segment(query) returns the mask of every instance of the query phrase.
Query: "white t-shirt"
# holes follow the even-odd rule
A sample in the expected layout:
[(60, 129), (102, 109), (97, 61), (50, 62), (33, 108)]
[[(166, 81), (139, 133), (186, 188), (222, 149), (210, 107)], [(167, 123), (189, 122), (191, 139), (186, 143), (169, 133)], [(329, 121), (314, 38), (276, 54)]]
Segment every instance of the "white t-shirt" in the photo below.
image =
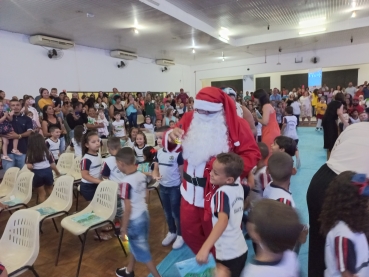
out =
[[(87, 170), (89, 171), (89, 175), (95, 178), (100, 179), (101, 175), (101, 168), (102, 160), (100, 154), (92, 155), (88, 153), (86, 153), (83, 157), (81, 161), (81, 171), (83, 170)], [(82, 178), (81, 180), (82, 182), (91, 184), (92, 183)]]
[(141, 148), (137, 147), (139, 146), (134, 146), (134, 150), (136, 155), (136, 161), (140, 163), (143, 162), (144, 162), (143, 149), (147, 147), (149, 145), (145, 145)]
[(179, 166), (183, 165), (184, 161), (181, 152), (168, 152), (162, 148), (157, 151), (157, 160), (159, 168), (159, 172), (161, 177), (160, 184), (165, 187), (170, 187), (179, 186), (181, 183), (181, 177), (179, 169)]
[(270, 185), (266, 187), (263, 193), (263, 198), (270, 199), (272, 199), (290, 206), (294, 208), (295, 208), (295, 204), (293, 198), (292, 199), (292, 194), (291, 192), (284, 189), (271, 183)]
[(155, 125), (151, 124), (144, 123), (143, 125), (145, 129), (146, 129), (150, 132), (154, 133), (154, 126)]
[(82, 150), (81, 145), (77, 144), (76, 140), (73, 137), (71, 140), (70, 146), (74, 148), (75, 157), (82, 157)]
[(124, 120), (121, 119), (120, 121), (113, 121), (112, 123), (115, 133), (115, 137), (124, 137), (125, 135), (125, 125)]
[(355, 92), (358, 90), (353, 86), (352, 87), (348, 87), (345, 89), (346, 93), (351, 95), (353, 98), (355, 96)]
[(328, 167), (337, 174), (339, 174), (347, 170), (365, 174), (369, 177), (369, 122), (361, 122), (349, 126), (340, 135), (337, 139), (334, 148), (333, 148), (329, 159), (327, 162)]
[(125, 176), (125, 174), (123, 173), (118, 169), (115, 156), (110, 156), (105, 159), (102, 167), (101, 174), (103, 176), (109, 177), (109, 180), (119, 183), (122, 182), (122, 181)]
[(243, 111), (240, 103), (236, 102), (236, 111), (238, 116), (242, 118), (243, 118)]
[(262, 125), (259, 121), (256, 126), (257, 132), (257, 136), (262, 136)]
[(293, 108), (293, 114), (296, 115), (300, 115), (301, 111), (301, 103), (297, 102), (299, 101), (295, 101), (293, 102), (292, 102), (290, 106)]
[(251, 206), (253, 207), (256, 203), (259, 200), (263, 198), (263, 192), (268, 185), (271, 181), (271, 178), (269, 174), (267, 174), (267, 166), (265, 166), (257, 170), (257, 169), (256, 165), (252, 170), (252, 172), (254, 176), (254, 183), (255, 183), (254, 187), (255, 188), (250, 190), (250, 198)]
[(235, 184), (231, 185), (225, 185), (218, 188), (211, 200), (212, 222), (214, 227), (218, 220), (218, 212), (225, 212), (228, 216), (228, 224), (226, 228), (215, 244), (216, 254), (217, 259), (222, 260), (229, 260), (242, 256), (248, 249), (241, 228), (240, 229), (243, 214), (244, 196), (244, 190), (240, 184)]
[(288, 115), (283, 118), (283, 123), (286, 123), (286, 126), (284, 130), (282, 135), (294, 139), (292, 140), (296, 140), (298, 139), (297, 130), (296, 132), (297, 121), (297, 117), (293, 115), (289, 116)]
[(129, 138), (128, 137), (126, 144), (126, 146), (128, 146), (132, 148), (134, 147), (134, 141), (133, 141)]
[(60, 140), (58, 138), (56, 142), (54, 141), (50, 138), (49, 138), (47, 139), (46, 140), (46, 144), (50, 152), (52, 153), (54, 160), (58, 160), (59, 158), (60, 149), (59, 151), (60, 144)]
[(369, 277), (369, 250), (367, 238), (364, 233), (354, 233), (344, 221), (340, 221), (327, 233), (325, 248), (325, 265), (326, 263), (325, 277), (342, 277), (341, 273), (347, 270), (359, 277)]
[(241, 277), (300, 277), (300, 268), (297, 256), (295, 252), (288, 250), (283, 253), (283, 256), (281, 260), (273, 263), (269, 262), (262, 262), (254, 260), (247, 264), (245, 268), (241, 274)]
[(147, 184), (146, 179), (146, 175), (138, 171), (133, 173), (125, 176), (119, 185), (121, 194), (120, 193), (121, 198), (125, 199), (129, 199), (131, 202), (131, 209), (130, 220), (133, 220), (139, 217), (143, 212), (147, 211), (147, 206), (145, 198), (146, 198), (146, 188)]

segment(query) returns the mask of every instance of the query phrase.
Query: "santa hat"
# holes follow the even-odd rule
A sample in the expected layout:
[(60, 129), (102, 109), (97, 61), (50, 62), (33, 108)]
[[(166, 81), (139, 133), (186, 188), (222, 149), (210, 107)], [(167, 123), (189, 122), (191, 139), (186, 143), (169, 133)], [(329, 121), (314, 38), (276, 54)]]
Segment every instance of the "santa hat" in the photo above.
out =
[(214, 111), (219, 111), (224, 110), (225, 120), (228, 127), (228, 132), (230, 137), (232, 141), (235, 146), (239, 146), (240, 144), (238, 136), (238, 132), (237, 127), (238, 117), (234, 101), (226, 94), (220, 89), (215, 87), (205, 87), (198, 92), (195, 99), (194, 104), (194, 108), (213, 112)]

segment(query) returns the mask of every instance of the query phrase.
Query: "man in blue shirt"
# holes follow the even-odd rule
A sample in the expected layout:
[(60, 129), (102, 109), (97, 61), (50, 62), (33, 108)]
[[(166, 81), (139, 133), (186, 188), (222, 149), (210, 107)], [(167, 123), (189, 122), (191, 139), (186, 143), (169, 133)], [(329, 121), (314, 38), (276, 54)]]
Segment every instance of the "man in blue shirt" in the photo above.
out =
[[(12, 167), (17, 167), (21, 169), (24, 165), (26, 156), (28, 140), (29, 135), (32, 133), (33, 128), (33, 124), (31, 119), (27, 116), (21, 114), (21, 105), (19, 101), (12, 99), (10, 102), (10, 107), (12, 111), (14, 111), (12, 126), (14, 130), (14, 134), (10, 135), (10, 134), (3, 136), (9, 139), (8, 151), (8, 155), (13, 161), (2, 160), (4, 170), (10, 169), (8, 168)], [(18, 146), (18, 150), (23, 154), (21, 155), (12, 154), (11, 152), (13, 148), (13, 139), (19, 139)]]
[(281, 101), (282, 99), (282, 98), (280, 94), (278, 94), (278, 89), (276, 88), (274, 88), (271, 96), (270, 97), (270, 101)]

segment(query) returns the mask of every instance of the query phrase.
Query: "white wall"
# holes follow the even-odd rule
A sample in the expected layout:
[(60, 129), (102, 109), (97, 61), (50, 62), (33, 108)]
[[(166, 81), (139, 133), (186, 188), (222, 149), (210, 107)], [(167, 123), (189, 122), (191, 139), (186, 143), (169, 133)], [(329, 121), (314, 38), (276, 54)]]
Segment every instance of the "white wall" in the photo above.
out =
[[(321, 68), (325, 71), (353, 68), (359, 68), (358, 82), (361, 83), (369, 79), (369, 56), (368, 54), (369, 44), (356, 45), (305, 52), (298, 53), (298, 57), (303, 57), (303, 62), (296, 64), (295, 61), (297, 54), (293, 53), (289, 54), (281, 54), (280, 59), (281, 65), (277, 65), (278, 60), (278, 56), (268, 56), (265, 63), (265, 57), (260, 57), (229, 62), (222, 62), (214, 64), (207, 64), (190, 67), (194, 73), (193, 90), (200, 90), (203, 84), (208, 84), (207, 80), (216, 81), (220, 78), (227, 81), (227, 77), (235, 78), (235, 76), (240, 77), (246, 75), (254, 75), (254, 79), (258, 77), (271, 76), (271, 87), (275, 87), (280, 88), (280, 75), (288, 74), (303, 73), (308, 72), (309, 69), (317, 68)], [(314, 64), (309, 61), (313, 57), (319, 57), (319, 63)]]
[(111, 91), (113, 87), (117, 87), (120, 91), (179, 91), (180, 87), (194, 94), (190, 89), (192, 75), (189, 66), (177, 64), (162, 74), (160, 66), (155, 64), (153, 60), (141, 58), (135, 61), (125, 61), (126, 67), (122, 69), (117, 69), (117, 64), (121, 60), (109, 57), (109, 51), (105, 50), (81, 46), (77, 46), (68, 50), (64, 50), (64, 56), (59, 60), (52, 60), (47, 57), (47, 51), (43, 47), (32, 45), (28, 42), (28, 36), (4, 31), (0, 31), (0, 89), (7, 93), (7, 97), (14, 96), (22, 96), (26, 94), (37, 95), (40, 87), (64, 89), (68, 91)]

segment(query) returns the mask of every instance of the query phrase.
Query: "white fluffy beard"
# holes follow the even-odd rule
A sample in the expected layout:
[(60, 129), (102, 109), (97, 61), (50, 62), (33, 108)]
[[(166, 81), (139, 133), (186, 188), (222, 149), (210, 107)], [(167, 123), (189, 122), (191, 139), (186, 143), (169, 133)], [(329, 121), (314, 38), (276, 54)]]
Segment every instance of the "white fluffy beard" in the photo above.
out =
[(211, 115), (202, 115), (195, 112), (188, 131), (185, 135), (182, 142), (183, 156), (191, 166), (197, 166), (209, 160), (213, 156), (229, 151), (228, 134), (224, 115), (224, 111)]

